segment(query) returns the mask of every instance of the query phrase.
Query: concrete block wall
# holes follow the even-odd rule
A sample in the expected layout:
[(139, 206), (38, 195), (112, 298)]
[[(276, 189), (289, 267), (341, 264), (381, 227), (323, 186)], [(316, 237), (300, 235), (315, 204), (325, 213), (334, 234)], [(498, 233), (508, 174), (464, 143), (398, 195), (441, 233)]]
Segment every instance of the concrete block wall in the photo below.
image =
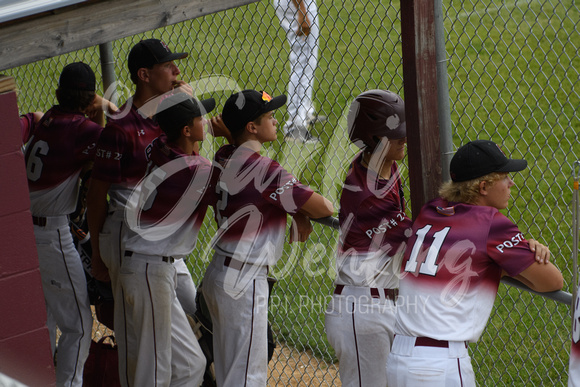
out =
[(0, 372), (29, 386), (52, 386), (56, 385), (48, 330), (46, 326), (46, 313), (32, 223), (28, 190), (23, 155), (21, 151), (22, 139), (15, 91), (0, 92)]

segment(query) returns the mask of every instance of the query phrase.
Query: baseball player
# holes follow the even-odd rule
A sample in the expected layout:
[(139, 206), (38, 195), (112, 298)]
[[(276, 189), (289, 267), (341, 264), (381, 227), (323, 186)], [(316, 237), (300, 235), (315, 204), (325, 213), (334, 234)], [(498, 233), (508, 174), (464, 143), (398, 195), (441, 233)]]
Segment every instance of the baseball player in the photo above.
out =
[(209, 180), (211, 168), (210, 161), (198, 155), (195, 150), (197, 142), (203, 140), (205, 120), (202, 115), (215, 107), (215, 100), (209, 99), (198, 102), (183, 92), (168, 97), (162, 101), (154, 118), (165, 134), (154, 140), (151, 149), (152, 170), (137, 186), (128, 202), (126, 217), (130, 229), (124, 239), (124, 255), (119, 276), (125, 299), (125, 313), (127, 328), (127, 344), (128, 370), (134, 386), (198, 386), (202, 382), (206, 360), (190, 326), (183, 308), (177, 297), (177, 270), (173, 262), (188, 256), (193, 250), (207, 206), (204, 196)]
[(386, 386), (386, 359), (393, 340), (398, 282), (401, 260), (411, 229), (411, 221), (405, 213), (405, 205), (397, 161), (404, 159), (406, 139), (405, 109), (403, 99), (393, 92), (382, 90), (368, 90), (357, 96), (350, 106), (348, 119), (350, 139), (363, 149), (354, 159), (348, 171), (341, 197), (339, 214), (340, 236), (337, 257), (337, 275), (334, 293), (326, 312), (326, 330), (328, 339), (338, 356), (340, 377), (343, 386)]
[(574, 312), (572, 334), (572, 338), (570, 356), (569, 364), (568, 383), (568, 387), (580, 387), (580, 285), (578, 288), (576, 299), (574, 305)]
[(244, 90), (229, 97), (224, 106), (222, 115), (223, 121), (231, 133), (234, 144), (221, 147), (215, 155), (215, 173), (211, 179), (217, 195), (217, 202), (214, 206), (215, 217), (219, 227), (214, 243), (215, 253), (202, 281), (202, 288), (213, 323), (213, 341), (216, 381), (218, 386), (266, 386), (267, 372), (268, 267), (275, 264), (281, 255), (288, 213), (298, 225), (292, 228), (290, 241), (305, 241), (312, 230), (309, 219), (330, 216), (333, 212), (333, 206), (329, 201), (298, 181), (275, 161), (259, 154), (262, 144), (275, 141), (277, 120), (273, 117), (273, 111), (286, 103), (286, 96), (282, 95), (273, 98), (266, 93), (253, 90)]
[(274, 6), (282, 27), (286, 33), (287, 40), (290, 46), (290, 77), (288, 85), (288, 119), (284, 127), (285, 139), (295, 140), (307, 143), (314, 143), (319, 140), (310, 134), (308, 128), (313, 122), (326, 120), (325, 117), (316, 115), (313, 100), (313, 87), (318, 58), (318, 45), (320, 27), (318, 21), (318, 10), (315, 0), (274, 0)]
[[(120, 379), (123, 386), (128, 386), (131, 380), (127, 366), (127, 349), (123, 291), (117, 280), (123, 257), (123, 239), (126, 226), (123, 220), (126, 202), (136, 184), (146, 175), (150, 162), (149, 158), (153, 140), (161, 134), (159, 126), (150, 117), (154, 114), (157, 107), (158, 97), (178, 87), (191, 90), (183, 80), (177, 80), (180, 72), (174, 61), (185, 58), (188, 54), (171, 52), (167, 45), (158, 39), (146, 39), (136, 44), (129, 53), (128, 64), (131, 79), (136, 85), (135, 93), (120, 110), (121, 114), (111, 117), (98, 142), (97, 151), (91, 182), (87, 196), (87, 217), (91, 236), (92, 256), (92, 270), (96, 279), (103, 281), (110, 280), (115, 300), (115, 335), (118, 346)], [(185, 274), (179, 278), (189, 276)]]
[(34, 124), (35, 120), (27, 121), (30, 125), (29, 138), (25, 138), (26, 146), (25, 159), (31, 204), (31, 210), (38, 253), (40, 270), (47, 311), (47, 319), (53, 354), (56, 349), (56, 326), (62, 331), (58, 343), (58, 360), (56, 364), (56, 386), (82, 386), (83, 367), (89, 351), (92, 331), (92, 319), (84, 270), (70, 231), (68, 215), (75, 211), (81, 172), (90, 168), (95, 155), (96, 143), (102, 130), (101, 126), (87, 118), (86, 114), (90, 109), (95, 99), (95, 74), (89, 66), (81, 62), (66, 65), (60, 75), (56, 96), (59, 104), (54, 106), (45, 113), (38, 123)]
[(468, 143), (458, 149), (450, 164), (451, 181), (442, 186), (439, 197), (425, 204), (413, 224), (413, 232), (403, 259), (394, 340), (387, 362), (387, 380), (389, 387), (408, 386), (475, 386), (475, 378), (468, 353), (468, 343), (478, 341), (491, 312), (501, 277), (507, 275), (517, 279), (536, 291), (543, 292), (559, 290), (563, 284), (562, 274), (549, 260), (549, 251), (547, 247), (535, 242), (528, 242), (517, 226), (499, 211), (508, 207), (511, 187), (515, 184), (507, 173), (523, 170), (527, 165), (525, 160), (508, 159), (498, 145), (488, 140), (477, 140)]

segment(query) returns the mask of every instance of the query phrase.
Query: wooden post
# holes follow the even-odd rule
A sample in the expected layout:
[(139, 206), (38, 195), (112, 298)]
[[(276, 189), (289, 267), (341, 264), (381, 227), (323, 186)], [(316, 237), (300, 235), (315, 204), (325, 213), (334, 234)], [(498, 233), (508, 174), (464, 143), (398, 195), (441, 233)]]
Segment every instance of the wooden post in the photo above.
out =
[(437, 87), (436, 46), (435, 35), (434, 6), (433, 0), (401, 0), (402, 42), (403, 60), (404, 92), (406, 111), (409, 163), (409, 172), (411, 195), (411, 206), (414, 219), (425, 202), (437, 196), (437, 193), (441, 180)]

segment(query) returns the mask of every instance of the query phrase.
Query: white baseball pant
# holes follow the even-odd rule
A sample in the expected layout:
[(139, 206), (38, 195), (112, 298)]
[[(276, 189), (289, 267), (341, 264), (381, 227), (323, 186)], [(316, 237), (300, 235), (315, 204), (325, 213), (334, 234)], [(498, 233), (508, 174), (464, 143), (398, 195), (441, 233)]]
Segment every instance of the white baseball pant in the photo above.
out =
[(165, 386), (198, 386), (202, 383), (206, 360), (179, 301), (176, 296), (177, 274), (172, 258), (132, 253), (126, 251), (119, 275), (119, 279), (125, 298), (125, 320), (127, 327), (127, 373), (130, 387)]
[(292, 126), (307, 126), (308, 115), (315, 114), (313, 100), (313, 88), (318, 59), (318, 44), (320, 28), (318, 22), (318, 12), (315, 0), (306, 0), (308, 16), (311, 22), (311, 28), (309, 36), (300, 36), (296, 34), (298, 27), (296, 15), (297, 11), (291, 0), (274, 0), (274, 6), (281, 25), (285, 31), (290, 48), (289, 60), (290, 64), (290, 70), (289, 81), (287, 89), (288, 99), (287, 109), (288, 117), (285, 128)]
[(56, 339), (56, 327), (60, 328), (61, 334), (58, 342), (57, 353), (56, 382), (58, 386), (82, 386), (83, 367), (88, 356), (92, 333), (92, 317), (89, 301), (85, 274), (79, 254), (74, 245), (67, 216), (57, 216), (55, 217), (34, 217), (34, 230), (39, 260), (39, 265), (47, 312), (47, 321), (53, 354), (55, 353)]
[[(466, 343), (457, 341), (441, 342), (430, 339), (396, 335), (389, 355), (387, 359), (387, 381), (389, 387), (417, 387), (421, 386), (438, 387), (472, 387), (476, 386), (474, 374)], [(447, 347), (439, 346), (446, 343)]]
[(340, 286), (340, 294), (336, 291), (328, 305), (325, 316), (325, 325), (328, 341), (334, 349), (339, 360), (339, 372), (342, 385), (346, 387), (377, 386), (386, 386), (387, 382), (385, 363), (393, 340), (396, 315), (395, 296), (387, 297), (384, 289), (373, 289), (377, 292), (372, 292), (370, 287)]
[[(213, 335), (214, 362), (217, 385), (221, 387), (266, 387), (268, 359), (267, 329), (268, 319), (268, 304), (269, 290), (267, 280), (267, 266), (246, 265), (240, 270), (225, 264), (227, 258), (216, 253), (206, 271), (202, 284), (203, 293), (212, 319)], [(249, 278), (244, 279), (236, 274), (242, 274), (249, 270), (256, 269)], [(243, 286), (238, 287), (240, 280), (246, 282)], [(240, 293), (239, 288), (245, 289)]]

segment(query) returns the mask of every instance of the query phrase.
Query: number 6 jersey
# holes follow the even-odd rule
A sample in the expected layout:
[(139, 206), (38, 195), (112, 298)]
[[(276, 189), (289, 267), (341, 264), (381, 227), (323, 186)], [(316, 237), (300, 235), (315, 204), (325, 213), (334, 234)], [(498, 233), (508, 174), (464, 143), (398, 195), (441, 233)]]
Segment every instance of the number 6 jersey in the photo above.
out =
[(503, 269), (510, 276), (516, 276), (535, 262), (534, 255), (529, 249), (529, 244), (515, 224), (493, 207), (473, 205), (462, 203), (450, 203), (438, 197), (426, 204), (413, 224), (413, 235), (410, 239), (402, 264), (396, 326), (395, 332), (402, 335), (433, 338), (439, 340), (475, 342), (480, 336), (488, 320), (497, 292)]
[(84, 114), (67, 112), (55, 105), (43, 117), (31, 132), (31, 137), (26, 147), (25, 158), (31, 204), (31, 213), (37, 216), (50, 216), (67, 215), (73, 212), (76, 208), (80, 174), (83, 167), (95, 157), (96, 143), (103, 128), (86, 118)]

